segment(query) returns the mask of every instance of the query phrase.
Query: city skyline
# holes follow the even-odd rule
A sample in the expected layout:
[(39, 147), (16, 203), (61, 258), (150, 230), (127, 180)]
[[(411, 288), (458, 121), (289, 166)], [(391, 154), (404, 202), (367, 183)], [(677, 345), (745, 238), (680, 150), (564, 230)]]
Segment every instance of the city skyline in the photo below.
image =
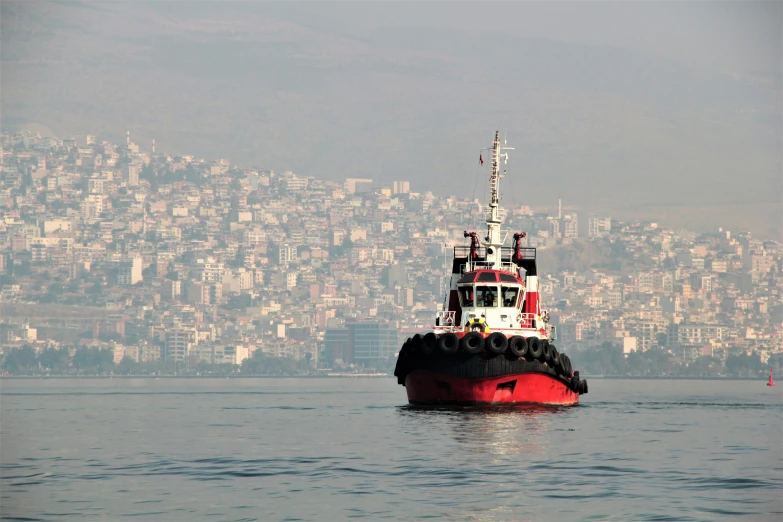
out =
[[(572, 201), (566, 201), (558, 194), (551, 193), (546, 200), (531, 204), (524, 199), (524, 190), (514, 192), (514, 177), (506, 177), (501, 197), (505, 206), (533, 209), (540, 213), (576, 213), (594, 216), (600, 216), (608, 213), (588, 211)], [(652, 222), (664, 227), (675, 228), (704, 232), (733, 229), (748, 232), (759, 232), (751, 228), (731, 227), (724, 223), (725, 219), (712, 223), (703, 223), (703, 227), (684, 227), (678, 219), (662, 215), (660, 219), (652, 218), (641, 207), (637, 213), (621, 213), (624, 221)], [(116, 131), (110, 134), (125, 136), (125, 143), (131, 143), (143, 154), (161, 154), (168, 157), (191, 158), (196, 157), (191, 153), (173, 153), (163, 149), (153, 136), (146, 145), (131, 141), (131, 131), (127, 130), (123, 133)], [(63, 138), (45, 133), (41, 135), (41, 130), (34, 126), (21, 132), (41, 138), (50, 137), (59, 140), (73, 140), (75, 144), (91, 144), (111, 142), (110, 138), (96, 134), (82, 133)], [(273, 166), (244, 163), (235, 165), (230, 157), (221, 158), (199, 158), (198, 162), (222, 162), (246, 169), (254, 169), (259, 171), (278, 172), (319, 179), (331, 180), (331, 176), (305, 175), (289, 169), (278, 169)], [(478, 204), (484, 205), (486, 186), (483, 169), (478, 169), (472, 182), (455, 188), (470, 190)], [(377, 186), (386, 185), (391, 186), (402, 181), (394, 180), (379, 180), (357, 177), (348, 177), (347, 179), (359, 181), (368, 181)], [(771, 240), (783, 239), (776, 234), (777, 227), (762, 230), (760, 237)], [(429, 190), (419, 192), (413, 190), (418, 193), (433, 193), (441, 197), (457, 197), (456, 190), (452, 193)], [(516, 169), (512, 169), (510, 176), (524, 176), (524, 174), (513, 174)], [(480, 157), (482, 151), (477, 147), (476, 152)], [(7, 132), (11, 129), (2, 129)]]
[[(0, 176), (0, 298), (5, 315), (0, 340), (5, 356), (30, 345), (60, 366), (63, 348), (75, 358), (75, 368), (109, 363), (80, 350), (105, 350), (116, 364), (236, 364), (254, 360), (252, 368), (266, 367), (258, 357), (287, 357), (313, 369), (354, 364), (353, 353), (362, 353), (360, 367), (386, 369), (395, 343), (409, 333), (430, 327), (444, 296), (444, 246), (465, 245), (464, 230), (482, 231), (484, 205), (474, 196), (444, 197), (415, 191), (416, 183), (401, 179), (385, 185), (366, 178), (347, 178), (339, 182), (237, 165), (226, 159), (212, 160), (144, 151), (126, 135), (125, 142), (113, 143), (88, 134), (82, 144), (23, 133), (2, 134), (2, 172)], [(569, 211), (539, 212), (526, 206), (504, 204), (504, 230), (527, 231), (526, 246), (538, 248), (542, 296), (567, 350), (578, 352), (608, 343), (627, 354), (660, 351), (687, 366), (705, 358), (726, 362), (755, 352), (765, 361), (781, 350), (780, 296), (783, 289), (783, 250), (779, 241), (759, 239), (747, 232), (722, 229), (701, 233), (644, 221), (625, 222), (606, 215), (577, 214)], [(382, 342), (383, 350), (368, 357), (366, 348), (346, 346), (346, 334), (336, 334), (341, 346), (327, 340), (327, 332), (344, 331), (357, 321), (388, 325), (382, 331), (398, 333)]]

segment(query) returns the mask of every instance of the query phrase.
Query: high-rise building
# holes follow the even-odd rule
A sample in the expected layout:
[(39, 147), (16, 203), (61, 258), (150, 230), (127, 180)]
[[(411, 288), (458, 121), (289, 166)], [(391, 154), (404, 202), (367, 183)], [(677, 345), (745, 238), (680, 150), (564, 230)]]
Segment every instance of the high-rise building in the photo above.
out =
[(345, 192), (349, 194), (360, 193), (368, 192), (371, 188), (373, 183), (372, 179), (350, 178), (346, 178), (344, 186)]
[(414, 303), (414, 292), (413, 288), (409, 287), (405, 287), (395, 286), (395, 302), (398, 306), (409, 307), (407, 308), (413, 307)]
[(726, 338), (729, 330), (726, 326), (716, 324), (684, 323), (677, 324), (673, 323), (668, 325), (667, 334), (667, 345), (671, 347), (692, 344), (706, 344), (712, 341), (720, 341)]
[(576, 238), (579, 236), (578, 231), (578, 216), (575, 214), (566, 214), (562, 220), (563, 225), (562, 228), (562, 238)]
[(289, 244), (274, 244), (271, 249), (271, 258), (275, 260), (278, 265), (285, 265), (298, 259), (298, 252), (296, 246)]
[(177, 298), (181, 295), (182, 291), (182, 282), (178, 280), (164, 279), (161, 285), (161, 297), (165, 299), (172, 300)]
[(117, 275), (117, 282), (119, 286), (131, 286), (143, 280), (142, 270), (143, 272), (142, 258), (137, 256), (130, 259), (122, 261), (118, 264)]
[(131, 163), (125, 166), (124, 171), (125, 176), (128, 186), (139, 186), (139, 175), (140, 169), (138, 164)]
[(328, 364), (354, 364), (371, 367), (376, 366), (384, 366), (398, 349), (398, 342), (397, 331), (394, 324), (388, 322), (359, 321), (347, 323), (344, 328), (327, 328), (325, 333), (324, 348), (324, 356)]
[(395, 352), (397, 348), (397, 331), (394, 325), (388, 322), (368, 322), (349, 322), (346, 325), (350, 332), (353, 349), (353, 361), (357, 364), (369, 366), (386, 363)]
[(410, 192), (410, 183), (407, 181), (394, 181), (393, 184), (392, 194), (406, 194)]
[(220, 282), (225, 269), (224, 263), (220, 262), (215, 258), (211, 256), (201, 258), (197, 258), (192, 261), (192, 273), (197, 280), (212, 283)]
[(307, 190), (309, 182), (309, 178), (303, 177), (298, 177), (290, 173), (286, 173), (291, 175), (286, 180), (286, 187), (289, 192), (299, 192)]
[(549, 235), (554, 238), (561, 238), (561, 219), (550, 219), (549, 222), (550, 225), (549, 230)]
[(83, 219), (88, 220), (97, 218), (104, 210), (104, 202), (107, 196), (100, 194), (88, 194), (81, 202), (80, 209)]
[(609, 234), (611, 230), (611, 218), (607, 217), (591, 216), (588, 221), (588, 238), (594, 238), (603, 237)]
[(243, 230), (242, 235), (243, 243), (249, 246), (254, 246), (261, 245), (266, 243), (266, 234), (265, 230), (259, 227), (254, 227)]
[(191, 348), (197, 344), (197, 337), (195, 328), (173, 328), (165, 331), (165, 346), (164, 355), (167, 360), (183, 361), (189, 355)]
[(200, 281), (190, 281), (186, 287), (186, 294), (185, 299), (189, 304), (198, 305), (213, 305), (222, 302), (222, 293), (223, 285), (220, 283), (211, 283)]
[(350, 332), (348, 328), (328, 328), (325, 330), (324, 343), (324, 358), (329, 365), (340, 364), (349, 364), (353, 362)]
[(98, 177), (95, 177), (88, 179), (88, 194), (105, 194), (106, 190), (105, 191), (106, 179)]

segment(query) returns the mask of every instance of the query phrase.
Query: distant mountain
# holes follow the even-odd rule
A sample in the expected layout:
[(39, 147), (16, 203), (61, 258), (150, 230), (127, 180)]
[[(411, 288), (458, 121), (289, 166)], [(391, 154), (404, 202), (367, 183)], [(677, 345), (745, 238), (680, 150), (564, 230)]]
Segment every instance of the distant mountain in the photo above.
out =
[(642, 214), (666, 224), (703, 228), (714, 226), (739, 227), (779, 237), (783, 204), (780, 79), (730, 75), (617, 48), (522, 38), (506, 34), (416, 27), (345, 29), (305, 15), (295, 16), (274, 8), (188, 3), (186, 10), (173, 3), (116, 3), (78, 4), (2, 3), (2, 107), (4, 127), (38, 122), (61, 136), (93, 133), (121, 141), (126, 128), (143, 148), (155, 136), (159, 150), (217, 158), (334, 179), (360, 175), (383, 181), (408, 178), (415, 190), (462, 194), (481, 196), (486, 176), (478, 171), (478, 147), (487, 146), (496, 127), (506, 134), (514, 151), (504, 186), (506, 197), (518, 204), (554, 205), (558, 197), (584, 211), (626, 217)]

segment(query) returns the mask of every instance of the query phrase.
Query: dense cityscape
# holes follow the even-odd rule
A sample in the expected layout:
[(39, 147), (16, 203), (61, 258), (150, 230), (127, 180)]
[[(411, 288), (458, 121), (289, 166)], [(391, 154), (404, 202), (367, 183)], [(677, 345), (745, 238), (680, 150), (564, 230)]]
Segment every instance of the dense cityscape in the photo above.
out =
[[(153, 374), (160, 375), (389, 373), (404, 339), (431, 326), (444, 298), (446, 266), (454, 246), (466, 244), (463, 231), (483, 228), (483, 194), (465, 198), (416, 192), (415, 181), (378, 182), (353, 177), (338, 183), (307, 176), (157, 152), (154, 141), (145, 149), (128, 139), (119, 145), (88, 136), (61, 140), (27, 132), (3, 133), (0, 184), (0, 358), (4, 375), (57, 374)], [(572, 209), (549, 211), (520, 205), (519, 196), (509, 192), (504, 199), (504, 230), (527, 232), (527, 246), (538, 248), (542, 298), (558, 333), (557, 346), (593, 374), (622, 375), (757, 376), (768, 368), (783, 366), (783, 249), (780, 242), (755, 238), (748, 232), (719, 229), (704, 233), (664, 227), (652, 222), (622, 222), (607, 216), (576, 214)]]

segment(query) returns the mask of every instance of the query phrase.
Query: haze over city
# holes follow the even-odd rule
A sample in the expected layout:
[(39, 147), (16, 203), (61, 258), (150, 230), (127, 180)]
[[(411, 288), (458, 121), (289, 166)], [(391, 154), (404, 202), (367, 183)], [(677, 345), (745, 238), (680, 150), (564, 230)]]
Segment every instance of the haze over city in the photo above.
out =
[(310, 2), (0, 0), (0, 520), (325, 520), (688, 520), (780, 522), (783, 511), (783, 236), (783, 1)]
[(471, 193), (477, 176), (477, 142), (499, 127), (516, 149), (512, 174), (515, 202), (554, 209), (559, 197), (582, 212), (650, 220), (697, 230), (746, 229), (766, 237), (780, 238), (783, 179), (781, 175), (781, 2), (633, 3), (573, 2), (438, 3), (99, 2), (2, 2), (2, 127), (34, 129), (63, 138), (91, 134), (121, 142), (127, 129), (144, 149), (156, 138), (159, 149), (334, 180), (360, 176), (387, 183), (395, 179), (416, 179), (416, 190), (431, 190), (442, 196)]

